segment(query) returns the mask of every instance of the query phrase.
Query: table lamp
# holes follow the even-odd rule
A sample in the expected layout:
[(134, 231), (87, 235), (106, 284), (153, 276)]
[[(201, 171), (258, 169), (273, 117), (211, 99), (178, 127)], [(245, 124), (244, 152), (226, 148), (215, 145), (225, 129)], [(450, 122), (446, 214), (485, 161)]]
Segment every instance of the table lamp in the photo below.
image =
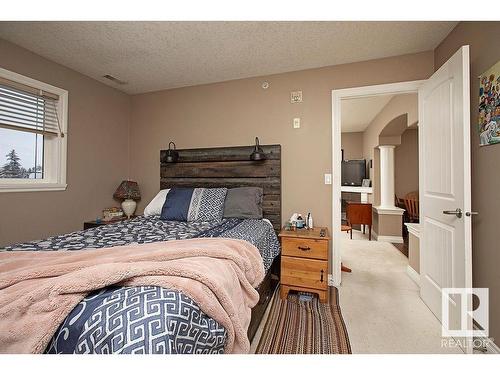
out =
[(122, 209), (125, 214), (129, 219), (134, 214), (137, 205), (136, 200), (139, 200), (141, 197), (140, 191), (137, 182), (133, 181), (125, 180), (124, 179), (116, 190), (113, 196), (114, 198), (123, 200), (121, 204)]

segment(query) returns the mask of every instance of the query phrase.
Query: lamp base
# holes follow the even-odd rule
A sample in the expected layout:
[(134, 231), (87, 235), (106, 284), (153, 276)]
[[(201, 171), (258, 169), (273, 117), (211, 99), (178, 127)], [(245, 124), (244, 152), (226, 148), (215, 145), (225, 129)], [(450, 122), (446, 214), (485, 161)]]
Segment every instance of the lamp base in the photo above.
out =
[(127, 199), (122, 202), (121, 206), (124, 213), (129, 219), (134, 213), (136, 209), (137, 203), (133, 200), (131, 199)]

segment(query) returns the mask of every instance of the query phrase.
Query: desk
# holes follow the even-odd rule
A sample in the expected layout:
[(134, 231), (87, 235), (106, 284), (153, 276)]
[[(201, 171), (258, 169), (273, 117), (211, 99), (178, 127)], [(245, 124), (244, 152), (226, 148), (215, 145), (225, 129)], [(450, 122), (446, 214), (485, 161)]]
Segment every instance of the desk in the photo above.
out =
[[(347, 202), (346, 212), (346, 216), (349, 227), (358, 224), (363, 225), (363, 234), (365, 231), (365, 225), (368, 225), (369, 229), (369, 240), (371, 240), (372, 220), (372, 204), (370, 203), (351, 202)], [(351, 231), (351, 240), (352, 238), (352, 229)]]
[(341, 192), (352, 193), (356, 193), (360, 194), (361, 199), (361, 202), (366, 203), (368, 202), (368, 195), (374, 194), (373, 193), (373, 188), (371, 187), (351, 186), (341, 186)]

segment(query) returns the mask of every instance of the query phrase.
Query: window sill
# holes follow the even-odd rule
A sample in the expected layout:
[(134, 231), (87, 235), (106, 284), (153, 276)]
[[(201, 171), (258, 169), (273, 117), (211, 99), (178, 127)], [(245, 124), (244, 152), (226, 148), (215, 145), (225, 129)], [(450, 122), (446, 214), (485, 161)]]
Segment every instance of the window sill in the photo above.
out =
[(0, 184), (0, 193), (25, 192), (51, 191), (63, 191), (67, 189), (67, 184), (51, 183), (37, 183), (39, 184), (34, 183), (28, 184)]

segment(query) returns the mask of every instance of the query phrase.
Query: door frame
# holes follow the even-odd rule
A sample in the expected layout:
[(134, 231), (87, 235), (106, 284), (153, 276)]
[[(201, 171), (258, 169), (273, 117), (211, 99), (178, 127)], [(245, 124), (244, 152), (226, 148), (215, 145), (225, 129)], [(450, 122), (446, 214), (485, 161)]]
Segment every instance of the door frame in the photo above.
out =
[[(340, 286), (341, 282), (341, 255), (340, 251), (341, 241), (341, 210), (339, 209), (341, 202), (341, 178), (340, 174), (341, 168), (341, 100), (359, 98), (370, 96), (398, 94), (418, 93), (418, 90), (426, 80), (419, 80), (415, 81), (410, 81), (367, 86), (342, 89), (332, 90), (332, 189), (332, 234), (333, 238), (332, 245), (332, 274), (331, 279), (334, 286)], [(419, 152), (419, 163), (421, 156)]]

